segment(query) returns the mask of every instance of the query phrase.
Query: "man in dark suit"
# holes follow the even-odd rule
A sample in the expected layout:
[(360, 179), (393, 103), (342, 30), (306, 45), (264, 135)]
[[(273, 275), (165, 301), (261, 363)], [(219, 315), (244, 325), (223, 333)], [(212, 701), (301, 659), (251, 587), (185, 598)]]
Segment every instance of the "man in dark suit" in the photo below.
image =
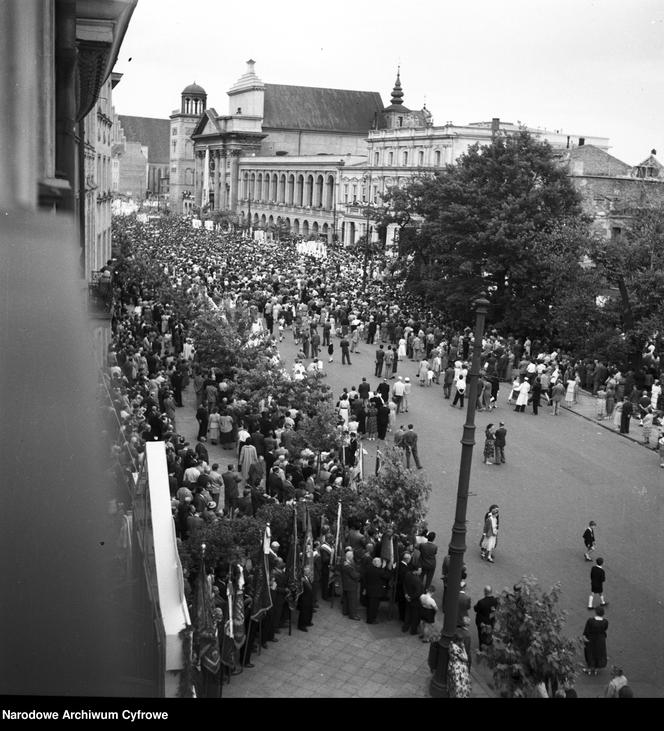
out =
[(365, 377), (363, 377), (361, 382), (358, 387), (358, 392), (361, 400), (365, 400), (369, 397), (370, 389), (371, 391), (370, 385), (367, 381)]
[(365, 576), (366, 596), (367, 594), (366, 621), (369, 625), (376, 623), (380, 602), (385, 594), (385, 586), (389, 575), (387, 571), (382, 568), (382, 561), (379, 557), (375, 557), (367, 567)]
[(196, 420), (198, 421), (199, 427), (197, 438), (198, 440), (202, 440), (206, 439), (208, 428), (209, 412), (204, 402), (198, 408), (196, 414)]
[(383, 379), (382, 383), (377, 386), (376, 391), (380, 396), (385, 404), (387, 404), (389, 400), (390, 392), (390, 387), (389, 383), (387, 379)]
[(257, 455), (260, 457), (265, 455), (265, 438), (258, 428), (251, 434), (249, 441), (255, 447)]
[(354, 555), (352, 551), (347, 551), (345, 557), (345, 561), (342, 567), (342, 588), (343, 592), (342, 605), (343, 613), (353, 620), (360, 620), (358, 613), (358, 599), (360, 579), (360, 574), (355, 565)]
[(384, 347), (382, 343), (376, 351), (375, 356), (375, 376), (378, 377), (380, 376), (383, 368), (383, 363), (385, 355)]
[(302, 631), (308, 631), (308, 627), (313, 626), (312, 618), (313, 618), (314, 599), (313, 594), (313, 578), (311, 574), (311, 568), (308, 566), (304, 568), (304, 573), (302, 583), (302, 593), (298, 600), (298, 607), (299, 611), (298, 618), (298, 629)]
[(340, 343), (341, 350), (342, 354), (342, 365), (345, 364), (351, 365), (350, 356), (350, 343), (347, 337), (344, 335)]
[(420, 597), (424, 592), (424, 587), (421, 578), (421, 568), (416, 568), (411, 564), (404, 578), (404, 591), (407, 602), (405, 622), (402, 627), (403, 632), (410, 631), (411, 636), (418, 634), (418, 627), (420, 619)]
[(471, 599), (470, 595), (466, 593), (466, 580), (461, 580), (458, 602), (457, 621), (457, 626), (461, 626), (464, 617), (468, 618), (471, 607)]
[(477, 627), (480, 650), (484, 646), (492, 644), (492, 632), (495, 621), (495, 610), (498, 603), (497, 598), (493, 595), (491, 586), (484, 586), (484, 597), (477, 602), (473, 608), (476, 614), (475, 621)]
[(437, 546), (434, 542), (437, 535), (432, 531), (427, 534), (427, 542), (419, 544), (420, 558), (420, 563), (422, 570), (422, 576), (425, 591), (429, 587), (433, 579), (436, 567), (436, 562)]
[(404, 625), (406, 616), (407, 604), (404, 587), (404, 580), (408, 571), (408, 567), (411, 557), (411, 553), (404, 553), (397, 566), (396, 573), (396, 585), (395, 590), (399, 621)]
[(412, 456), (418, 469), (422, 469), (419, 459), (417, 446), (418, 436), (413, 427), (413, 424), (409, 424), (406, 432), (403, 437), (402, 444), (406, 453), (406, 464), (407, 468), (410, 468), (410, 456)]
[(503, 421), (499, 422), (499, 428), (495, 432), (495, 444), (494, 442), (495, 456), (494, 463), (497, 464), (505, 463), (505, 456), (504, 451), (506, 444), (506, 429)]
[(225, 506), (227, 511), (231, 511), (238, 506), (238, 485), (241, 481), (242, 477), (235, 472), (233, 465), (228, 465), (227, 471), (221, 475), (224, 487), (225, 497)]

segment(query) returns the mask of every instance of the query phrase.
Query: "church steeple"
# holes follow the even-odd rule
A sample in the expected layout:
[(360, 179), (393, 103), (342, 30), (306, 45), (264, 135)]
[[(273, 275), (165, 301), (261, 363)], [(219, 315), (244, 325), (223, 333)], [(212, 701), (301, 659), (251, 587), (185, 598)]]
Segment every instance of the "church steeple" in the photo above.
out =
[(404, 106), (403, 99), (404, 95), (401, 84), (400, 75), (400, 66), (398, 66), (396, 80), (392, 92), (390, 105), (384, 109), (384, 112), (395, 112), (401, 114), (410, 112), (410, 110)]
[(391, 105), (395, 106), (399, 105), (403, 105), (403, 93), (400, 80), (400, 66), (398, 66), (397, 75), (394, 87), (392, 91)]

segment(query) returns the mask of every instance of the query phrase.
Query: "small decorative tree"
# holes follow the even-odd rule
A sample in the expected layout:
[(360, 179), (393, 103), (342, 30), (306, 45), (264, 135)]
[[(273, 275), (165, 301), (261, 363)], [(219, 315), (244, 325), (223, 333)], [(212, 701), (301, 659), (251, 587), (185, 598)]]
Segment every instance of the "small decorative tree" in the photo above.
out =
[(493, 635), (493, 643), (479, 654), (493, 671), (494, 682), (502, 697), (531, 697), (537, 686), (543, 684), (551, 697), (557, 688), (572, 684), (577, 673), (577, 656), (582, 644), (581, 638), (568, 639), (561, 634), (568, 614), (557, 606), (560, 594), (560, 584), (555, 584), (547, 593), (540, 588), (535, 577), (524, 577), (513, 592), (504, 590), (499, 598)]
[(426, 515), (426, 504), (431, 491), (431, 484), (421, 473), (407, 469), (403, 461), (400, 450), (391, 447), (381, 451), (382, 461), (378, 474), (369, 476), (361, 485), (359, 489), (362, 497), (362, 502), (372, 516), (378, 519), (382, 526), (393, 524), (397, 532), (411, 535), (415, 527)]
[(329, 402), (322, 402), (313, 416), (305, 416), (298, 430), (302, 435), (306, 445), (317, 455), (317, 473), (320, 473), (320, 460), (321, 452), (326, 451), (339, 446), (339, 435), (336, 428), (337, 416), (335, 410)]

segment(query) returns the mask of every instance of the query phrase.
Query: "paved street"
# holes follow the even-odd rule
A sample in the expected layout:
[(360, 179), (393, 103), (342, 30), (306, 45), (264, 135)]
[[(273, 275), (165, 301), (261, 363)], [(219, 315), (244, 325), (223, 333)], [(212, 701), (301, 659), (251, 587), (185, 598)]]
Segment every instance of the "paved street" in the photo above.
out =
[[(609, 664), (621, 663), (637, 697), (664, 697), (664, 573), (659, 558), (664, 547), (664, 484), (657, 454), (578, 414), (565, 411), (554, 417), (543, 407), (539, 415), (515, 413), (507, 403), (507, 384), (501, 384), (498, 410), (478, 413), (468, 512), (467, 562), (472, 603), (481, 597), (482, 587), (489, 582), (496, 592), (511, 586), (524, 575), (535, 575), (546, 589), (559, 580), (562, 585), (562, 606), (569, 611), (567, 633), (580, 636), (587, 617), (590, 563), (584, 561), (581, 535), (590, 518), (597, 522), (597, 554), (605, 557)], [(442, 386), (418, 387), (415, 377), (415, 362), (400, 362), (398, 375), (410, 376), (413, 383), (410, 413), (400, 415), (396, 424), (412, 422), (419, 435), (420, 458), (433, 486), (427, 523), (438, 535), (440, 561), (449, 542), (455, 507), (462, 428), (466, 413), (442, 398)], [(319, 657), (323, 673), (318, 690), (310, 689), (311, 695), (326, 695), (324, 657), (338, 656), (338, 642), (350, 645), (341, 652), (353, 674), (359, 673), (369, 681), (381, 665), (381, 654), (394, 655), (414, 676), (404, 695), (426, 695), (429, 676), (426, 660), (427, 646), (399, 633), (397, 622), (371, 627), (338, 619), (329, 628), (326, 609), (316, 614), (314, 631), (302, 638), (289, 638), (286, 662), (292, 661), (290, 646), (295, 640), (310, 670), (305, 685), (310, 688)], [(357, 385), (363, 375), (375, 386), (373, 362), (375, 347), (363, 344), (361, 354), (352, 354), (352, 366), (341, 366), (339, 352), (331, 366), (324, 359), (327, 381), (337, 398), (344, 386)], [(481, 561), (477, 547), (485, 510), (495, 501), (501, 507), (501, 531), (494, 565)], [(487, 423), (503, 420), (508, 428), (505, 466), (482, 464), (483, 431)], [(608, 669), (595, 679), (580, 675), (576, 687), (581, 697), (597, 697), (609, 679)], [(244, 695), (244, 676), (237, 676), (224, 690), (225, 696)], [(289, 331), (280, 349), (289, 367), (296, 352)], [(367, 689), (367, 695), (395, 696), (394, 688), (379, 681), (380, 690)], [(377, 442), (367, 443), (366, 469), (373, 468)], [(260, 658), (251, 673), (256, 681), (268, 670)], [(222, 450), (210, 448), (210, 458), (225, 462)], [(375, 655), (365, 659), (366, 643), (373, 643)], [(491, 692), (478, 681), (475, 685), (480, 696)], [(354, 665), (348, 649), (357, 648), (358, 660)], [(584, 399), (577, 409), (592, 413)], [(286, 687), (270, 695), (292, 695)], [(349, 686), (342, 685), (335, 689), (351, 695)], [(277, 660), (280, 652), (270, 649), (269, 654)], [(390, 632), (382, 641), (375, 637)]]

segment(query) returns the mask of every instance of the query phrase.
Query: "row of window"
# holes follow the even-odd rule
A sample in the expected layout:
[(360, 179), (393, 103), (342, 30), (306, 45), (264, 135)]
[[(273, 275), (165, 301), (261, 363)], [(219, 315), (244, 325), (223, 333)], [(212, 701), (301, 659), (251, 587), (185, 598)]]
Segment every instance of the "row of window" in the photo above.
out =
[(323, 175), (314, 176), (301, 174), (296, 177), (294, 173), (288, 174), (266, 173), (250, 174), (245, 172), (243, 176), (242, 198), (251, 200), (281, 203), (298, 206), (321, 207), (331, 210), (333, 206), (335, 181), (334, 176), (328, 175), (326, 180)]
[[(413, 158), (411, 158), (409, 150), (402, 150), (400, 161), (401, 166), (406, 166), (410, 165)], [(425, 165), (425, 154), (424, 150), (417, 150), (416, 164), (419, 168)], [(385, 164), (392, 167), (395, 163), (395, 155), (394, 151), (387, 151)], [(437, 167), (441, 165), (442, 156), (440, 150), (435, 150), (434, 152), (433, 165)], [(374, 166), (381, 166), (381, 155), (380, 151), (374, 151)]]

